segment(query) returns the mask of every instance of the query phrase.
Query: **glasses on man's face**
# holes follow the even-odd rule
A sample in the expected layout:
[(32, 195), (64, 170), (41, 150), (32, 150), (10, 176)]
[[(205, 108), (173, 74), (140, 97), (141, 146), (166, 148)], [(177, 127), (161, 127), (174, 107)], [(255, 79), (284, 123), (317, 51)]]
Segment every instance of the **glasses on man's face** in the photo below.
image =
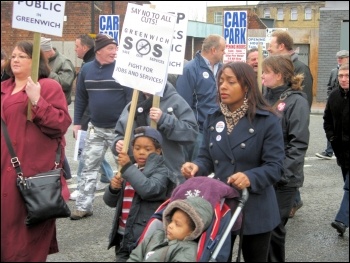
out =
[(344, 77), (347, 79), (349, 79), (349, 74), (344, 74), (346, 75), (340, 74), (339, 73), (338, 78), (341, 79)]
[(31, 58), (29, 56), (25, 55), (13, 55), (12, 54), (11, 59), (16, 59), (17, 58), (21, 60), (27, 59)]

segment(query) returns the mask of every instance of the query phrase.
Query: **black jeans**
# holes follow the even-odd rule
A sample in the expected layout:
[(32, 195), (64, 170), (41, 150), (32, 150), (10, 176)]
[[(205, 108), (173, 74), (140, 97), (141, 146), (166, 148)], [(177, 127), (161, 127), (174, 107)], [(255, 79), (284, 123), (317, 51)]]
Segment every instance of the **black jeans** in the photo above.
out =
[(293, 205), (294, 200), (296, 195), (297, 189), (296, 187), (290, 187), (280, 186), (275, 188), (276, 195), (279, 207), (280, 214), (281, 218), (281, 222), (272, 232), (270, 247), (268, 258), (268, 262), (285, 262), (285, 247), (286, 231), (285, 226), (288, 221), (290, 211)]
[[(271, 232), (265, 232), (267, 233), (263, 233), (254, 235), (243, 235), (242, 240), (242, 251), (243, 257), (245, 262), (267, 262), (269, 250), (270, 240), (271, 236)], [(232, 242), (232, 244), (234, 244), (237, 234), (236, 236), (233, 232), (231, 236)], [(228, 261), (229, 262), (231, 262), (232, 255), (232, 251)]]

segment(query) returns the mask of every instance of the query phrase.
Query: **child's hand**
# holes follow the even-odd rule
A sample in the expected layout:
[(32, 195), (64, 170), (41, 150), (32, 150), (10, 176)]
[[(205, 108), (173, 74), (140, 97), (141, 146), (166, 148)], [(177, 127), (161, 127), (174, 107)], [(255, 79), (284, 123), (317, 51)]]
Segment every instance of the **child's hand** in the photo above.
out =
[(124, 140), (119, 140), (116, 144), (116, 150), (118, 154), (121, 152), (124, 144)]
[(125, 152), (120, 152), (118, 155), (118, 162), (119, 166), (123, 166), (130, 162), (130, 159), (127, 153)]
[(182, 165), (181, 172), (182, 174), (186, 179), (194, 177), (197, 172), (198, 172), (199, 168), (197, 165), (191, 162), (187, 162)]
[(110, 183), (112, 188), (115, 189), (120, 189), (122, 186), (123, 178), (119, 176), (118, 175), (117, 173), (113, 178), (112, 178)]

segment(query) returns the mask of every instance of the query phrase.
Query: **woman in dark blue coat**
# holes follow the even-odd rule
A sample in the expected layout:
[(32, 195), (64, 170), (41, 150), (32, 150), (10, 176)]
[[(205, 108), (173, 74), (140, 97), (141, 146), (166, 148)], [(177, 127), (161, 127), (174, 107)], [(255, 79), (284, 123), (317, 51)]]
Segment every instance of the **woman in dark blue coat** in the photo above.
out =
[(208, 116), (204, 126), (204, 137), (198, 157), (192, 162), (186, 162), (182, 167), (182, 174), (187, 178), (195, 176), (206, 176), (214, 172), (214, 177), (233, 186), (238, 189), (248, 188), (249, 198), (244, 208), (243, 239), (242, 249), (245, 262), (260, 261), (267, 261), (271, 232), (280, 222), (279, 210), (273, 185), (280, 180), (283, 169), (284, 152), (283, 136), (279, 117), (275, 115), (273, 110), (266, 102), (259, 91), (256, 76), (252, 68), (244, 62), (230, 62), (225, 64), (219, 73), (217, 78), (219, 107), (211, 112)]

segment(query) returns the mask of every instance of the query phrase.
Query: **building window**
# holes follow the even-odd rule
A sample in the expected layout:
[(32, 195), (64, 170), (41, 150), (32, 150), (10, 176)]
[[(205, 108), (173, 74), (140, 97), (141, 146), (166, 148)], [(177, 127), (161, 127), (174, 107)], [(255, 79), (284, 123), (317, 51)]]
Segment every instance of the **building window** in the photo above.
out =
[(271, 18), (270, 11), (270, 9), (269, 8), (265, 8), (264, 11), (264, 18)]
[(289, 19), (293, 20), (297, 20), (298, 18), (297, 8), (291, 8), (291, 18)]
[(214, 15), (214, 24), (223, 24), (223, 16), (222, 12), (215, 12)]
[(278, 8), (277, 11), (277, 20), (283, 20), (284, 18), (283, 8)]
[(312, 18), (312, 9), (310, 7), (306, 7), (305, 10), (305, 20), (311, 20)]

